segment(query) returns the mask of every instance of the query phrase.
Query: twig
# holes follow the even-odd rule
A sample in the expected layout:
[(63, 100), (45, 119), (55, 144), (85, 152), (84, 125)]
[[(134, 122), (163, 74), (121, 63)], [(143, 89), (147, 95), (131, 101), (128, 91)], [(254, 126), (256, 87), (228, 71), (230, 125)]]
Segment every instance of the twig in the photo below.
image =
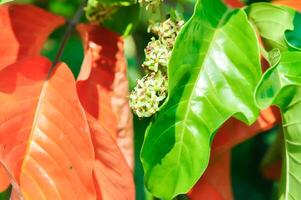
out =
[(63, 39), (57, 54), (56, 55), (55, 59), (51, 68), (52, 70), (55, 66), (60, 60), (66, 45), (70, 37), (74, 27), (79, 21), (83, 13), (84, 7), (86, 6), (87, 2), (87, 0), (83, 0), (83, 2), (81, 6), (80, 6), (71, 20), (67, 22), (67, 27), (63, 37)]

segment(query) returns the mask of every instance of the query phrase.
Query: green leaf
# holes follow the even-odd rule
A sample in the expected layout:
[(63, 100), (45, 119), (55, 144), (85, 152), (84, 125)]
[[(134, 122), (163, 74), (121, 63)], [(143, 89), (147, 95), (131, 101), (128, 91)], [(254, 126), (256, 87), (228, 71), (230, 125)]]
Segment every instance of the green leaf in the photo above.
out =
[(279, 61), (265, 73), (257, 87), (255, 95), (255, 98), (259, 107), (264, 108), (273, 105), (277, 105), (281, 110), (283, 121), (285, 152), (284, 150), (285, 159), (283, 159), (282, 178), (280, 188), (280, 199), (291, 200), (301, 199), (301, 195), (300, 191), (301, 185), (301, 124), (301, 79), (301, 52), (283, 52), (280, 59), (280, 52), (279, 55)]
[(275, 48), (282, 50), (286, 50), (288, 49), (295, 50), (301, 47), (301, 39), (300, 35), (301, 25), (301, 14), (292, 9), (287, 7), (274, 5), (269, 3), (256, 3), (250, 5), (246, 10), (251, 21), (256, 27), (261, 37), (265, 47), (267, 50), (271, 50)]
[(103, 25), (111, 30), (116, 32), (120, 34), (121, 35), (125, 36), (129, 35), (133, 31), (137, 24), (139, 20), (140, 11), (140, 7), (138, 3), (130, 6), (122, 6), (118, 8), (116, 12), (115, 12), (107, 19), (103, 22)]
[(158, 114), (153, 120), (147, 131), (141, 154), (141, 158), (145, 172), (146, 186), (155, 196), (170, 199), (178, 194), (185, 193), (193, 186), (203, 173), (208, 164), (211, 143), (216, 132), (223, 123), (232, 116), (249, 124), (253, 123), (257, 118), (259, 111), (253, 99), (253, 94), (255, 87), (261, 76), (259, 46), (256, 35), (243, 10), (231, 11), (219, 0), (198, 0), (192, 17), (183, 28), (177, 39), (169, 65), (169, 97)]
[(0, 200), (9, 200), (10, 199), (12, 187), (10, 187), (12, 186), (8, 187), (6, 191), (4, 191), (1, 193), (0, 194)]
[(286, 31), (285, 34), (286, 40), (289, 45), (293, 48), (299, 50), (301, 50), (301, 13), (297, 12), (296, 13), (293, 22), (295, 29), (291, 31)]

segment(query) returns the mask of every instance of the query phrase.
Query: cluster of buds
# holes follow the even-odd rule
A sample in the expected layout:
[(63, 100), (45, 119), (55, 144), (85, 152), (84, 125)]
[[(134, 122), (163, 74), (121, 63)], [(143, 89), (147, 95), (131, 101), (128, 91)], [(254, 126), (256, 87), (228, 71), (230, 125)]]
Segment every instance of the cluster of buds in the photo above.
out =
[(139, 4), (144, 7), (146, 8), (146, 10), (154, 11), (155, 10), (158, 8), (163, 0), (138, 0)]
[(177, 36), (183, 25), (184, 25), (184, 21), (182, 20), (175, 20), (171, 18), (168, 19), (162, 23), (158, 23), (152, 26), (150, 31), (159, 36), (160, 41), (169, 49), (172, 49)]
[(94, 24), (98, 24), (102, 22), (110, 16), (115, 9), (117, 7), (113, 6), (109, 6), (102, 3), (98, 0), (89, 0), (85, 9), (86, 16), (89, 21), (90, 22)]
[(170, 58), (171, 52), (160, 40), (155, 40), (155, 38), (153, 37), (145, 49), (145, 60), (143, 64), (142, 65), (145, 69), (156, 72), (158, 72), (158, 70), (166, 72), (169, 58)]
[(160, 104), (167, 96), (168, 87), (167, 70), (168, 65), (171, 55), (172, 50), (175, 42), (176, 37), (184, 23), (182, 20), (174, 20), (170, 18), (163, 22), (154, 25), (149, 29), (158, 36), (158, 39), (152, 38), (148, 44), (145, 50), (145, 60), (142, 65), (148, 74), (140, 80), (137, 81), (137, 85), (130, 95), (130, 105), (133, 110), (137, 115), (139, 117), (149, 117), (156, 113), (159, 109)]
[(155, 73), (153, 72), (145, 76), (140, 80), (137, 81), (137, 85), (134, 91), (131, 93), (130, 98), (130, 105), (131, 107), (139, 117), (149, 117), (156, 113), (159, 109), (160, 102), (166, 98), (167, 84), (166, 76), (164, 76), (160, 73)]

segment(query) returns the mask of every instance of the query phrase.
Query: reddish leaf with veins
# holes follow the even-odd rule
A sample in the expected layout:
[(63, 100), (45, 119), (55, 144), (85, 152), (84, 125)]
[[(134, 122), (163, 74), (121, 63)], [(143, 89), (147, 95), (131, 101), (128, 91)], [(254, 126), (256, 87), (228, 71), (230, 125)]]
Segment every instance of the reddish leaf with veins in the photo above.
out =
[(1, 104), (0, 115), (0, 145), (2, 146), (1, 159), (10, 170), (15, 178), (18, 179), (23, 158), (25, 153), (26, 145), (29, 135), (31, 126), (27, 124), (32, 122), (34, 116), (34, 112), (32, 109), (37, 103), (38, 99), (38, 95), (42, 87), (43, 82), (46, 78), (50, 66), (50, 62), (43, 58), (35, 58), (31, 59), (26, 59), (22, 62), (18, 62), (1, 70), (0, 71), (0, 100)]
[(10, 66), (0, 71), (0, 102), (5, 105), (0, 111), (0, 143), (4, 148), (2, 155), (2, 162), (12, 171), (15, 178), (19, 183), (22, 193), (26, 199), (42, 199), (46, 197), (50, 199), (95, 199), (95, 193), (92, 175), (94, 160), (94, 152), (87, 121), (76, 93), (75, 81), (71, 72), (65, 64), (59, 64), (48, 76), (50, 64), (46, 59), (39, 57), (35, 58), (25, 59)]
[(6, 66), (12, 64), (20, 59), (25, 58), (29, 56), (35, 56), (40, 55), (41, 48), (42, 48), (49, 34), (56, 28), (64, 23), (64, 19), (62, 17), (56, 16), (41, 9), (30, 5), (15, 5), (11, 4), (9, 5), (5, 5), (0, 7), (0, 53), (0, 70)]
[(94, 180), (96, 188), (97, 195), (97, 199), (108, 200), (131, 200), (135, 199), (135, 188), (132, 173), (125, 159), (116, 142), (108, 132), (97, 122), (95, 118), (87, 114), (90, 130), (95, 151), (95, 160)]
[(128, 100), (128, 83), (126, 75), (126, 62), (123, 50), (124, 46), (123, 39), (118, 35), (102, 27), (90, 25), (79, 25), (78, 29), (83, 39), (85, 51), (85, 57), (80, 74), (78, 78), (77, 88), (80, 99), (84, 109), (96, 119), (112, 136), (112, 137), (117, 139), (117, 142), (123, 153), (130, 167), (133, 168), (133, 129), (132, 114), (129, 107)]
[[(39, 55), (42, 47), (49, 34), (56, 28), (64, 23), (64, 19), (61, 17), (52, 14), (42, 10), (42, 9), (29, 5), (16, 5), (8, 4), (0, 7), (0, 66), (0, 70), (13, 63), (21, 59), (28, 57), (35, 56)], [(0, 191), (7, 187), (9, 182), (5, 177), (5, 173), (1, 167), (0, 170)]]

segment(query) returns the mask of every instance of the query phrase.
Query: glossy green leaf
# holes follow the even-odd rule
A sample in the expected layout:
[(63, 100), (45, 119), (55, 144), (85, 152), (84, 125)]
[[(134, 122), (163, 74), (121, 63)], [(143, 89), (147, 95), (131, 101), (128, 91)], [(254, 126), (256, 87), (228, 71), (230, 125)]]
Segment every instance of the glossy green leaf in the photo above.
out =
[(103, 25), (111, 30), (120, 34), (121, 35), (125, 36), (129, 35), (133, 31), (137, 24), (139, 20), (140, 11), (140, 7), (138, 3), (133, 5), (127, 6), (122, 6), (118, 8), (116, 12), (115, 12), (107, 19), (103, 22)]
[(301, 14), (290, 8), (276, 5), (268, 3), (256, 3), (250, 5), (246, 10), (248, 14), (250, 20), (256, 27), (258, 31), (267, 50), (271, 50), (275, 48), (282, 50), (293, 49), (297, 49), (301, 47), (301, 39), (300, 35), (301, 23)]
[(145, 176), (147, 188), (156, 196), (169, 199), (178, 194), (185, 193), (195, 184), (206, 168), (208, 164), (211, 143), (216, 131), (226, 120), (232, 116), (249, 124), (255, 121), (259, 112), (253, 99), (253, 94), (255, 87), (261, 76), (259, 47), (256, 35), (243, 10), (237, 10), (233, 11), (228, 8), (219, 0), (199, 0), (196, 5), (194, 14), (181, 31), (177, 39), (169, 65), (169, 97), (158, 114), (153, 120), (148, 129), (141, 153), (141, 158), (145, 172)]
[(281, 110), (283, 120), (284, 138), (285, 147), (282, 171), (282, 178), (280, 186), (280, 199), (291, 200), (301, 199), (301, 194), (300, 190), (301, 186), (301, 123), (301, 78), (301, 52), (283, 52), (281, 56), (279, 51), (278, 62), (272, 62), (273, 66), (263, 76), (256, 90), (255, 98), (259, 107), (264, 108), (273, 105), (277, 105)]
[(301, 13), (297, 12), (296, 13), (293, 22), (295, 29), (291, 31), (286, 31), (285, 34), (286, 40), (289, 45), (293, 48), (300, 50), (301, 50)]

